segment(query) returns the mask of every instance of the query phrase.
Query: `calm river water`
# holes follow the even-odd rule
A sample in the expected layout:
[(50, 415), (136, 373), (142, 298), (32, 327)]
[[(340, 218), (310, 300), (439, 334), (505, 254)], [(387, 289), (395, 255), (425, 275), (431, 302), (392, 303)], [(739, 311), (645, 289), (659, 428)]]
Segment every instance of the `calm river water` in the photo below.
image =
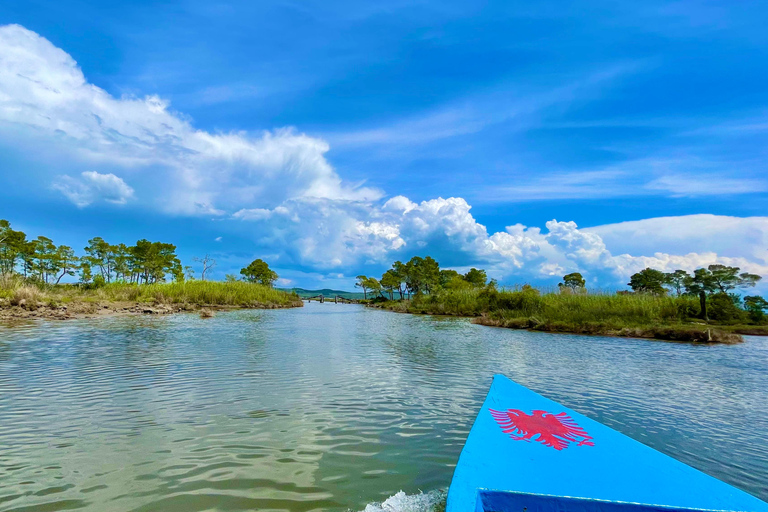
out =
[(465, 438), (494, 373), (503, 373), (528, 387), (704, 471), (768, 500), (768, 338), (751, 338), (739, 346), (698, 346), (649, 341), (534, 333), (474, 326), (465, 320), (409, 316), (351, 306), (313, 303), (299, 310), (226, 312), (205, 320), (193, 315), (117, 318), (0, 328), (0, 511), (47, 511), (81, 509), (90, 511), (311, 510), (427, 511), (442, 498)]

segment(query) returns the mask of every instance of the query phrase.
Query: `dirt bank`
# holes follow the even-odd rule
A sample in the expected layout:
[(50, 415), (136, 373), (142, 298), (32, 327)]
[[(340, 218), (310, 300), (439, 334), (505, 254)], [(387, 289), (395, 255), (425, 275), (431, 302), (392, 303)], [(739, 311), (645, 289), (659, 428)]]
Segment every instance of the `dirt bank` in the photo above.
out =
[(733, 332), (729, 332), (708, 326), (691, 325), (679, 326), (630, 327), (617, 328), (597, 323), (582, 325), (577, 325), (554, 322), (548, 323), (538, 322), (534, 319), (528, 318), (516, 318), (503, 320), (492, 318), (488, 316), (481, 316), (473, 319), (473, 323), (487, 326), (555, 333), (576, 334), (653, 339), (671, 341), (732, 344), (744, 341), (741, 335)]
[(195, 312), (204, 308), (208, 310), (253, 309), (277, 309), (299, 306), (291, 304), (283, 306), (272, 304), (257, 304), (250, 306), (230, 306), (199, 304), (170, 304), (127, 302), (71, 302), (61, 305), (22, 301), (13, 306), (8, 300), (0, 299), (0, 321), (8, 321), (30, 319), (64, 320), (129, 315), (163, 315), (187, 312)]

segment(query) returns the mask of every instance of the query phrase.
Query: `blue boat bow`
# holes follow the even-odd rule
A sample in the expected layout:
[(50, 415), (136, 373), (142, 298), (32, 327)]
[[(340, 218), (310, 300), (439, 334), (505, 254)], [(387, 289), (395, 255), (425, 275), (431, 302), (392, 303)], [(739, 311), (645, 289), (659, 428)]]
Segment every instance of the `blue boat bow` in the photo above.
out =
[(515, 383), (502, 375), (497, 375), (469, 435), (454, 473), (448, 495), (447, 512), (594, 512), (638, 512), (690, 510), (768, 512), (768, 504), (747, 493), (703, 473)]

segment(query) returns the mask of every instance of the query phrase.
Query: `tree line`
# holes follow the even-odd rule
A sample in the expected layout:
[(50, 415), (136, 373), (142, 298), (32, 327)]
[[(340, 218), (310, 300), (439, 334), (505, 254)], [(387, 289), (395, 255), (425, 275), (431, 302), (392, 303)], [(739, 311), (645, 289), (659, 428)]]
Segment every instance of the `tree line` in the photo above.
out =
[(438, 262), (430, 256), (423, 257), (415, 256), (406, 263), (399, 261), (394, 262), (391, 268), (385, 272), (380, 279), (363, 275), (357, 276), (355, 286), (362, 289), (366, 300), (369, 292), (376, 297), (388, 297), (393, 301), (396, 292), (401, 300), (416, 295), (433, 293), (440, 289), (459, 289), (481, 287), (486, 286), (488, 280), (486, 271), (474, 268), (463, 274), (451, 269), (440, 269)]
[[(758, 275), (744, 272), (738, 267), (716, 264), (697, 269), (692, 274), (682, 269), (667, 273), (649, 268), (632, 275), (628, 284), (633, 292), (617, 292), (661, 295), (691, 296), (699, 298), (699, 309), (691, 314), (709, 321), (708, 307), (715, 307), (719, 317), (739, 318), (748, 313), (753, 320), (762, 321), (768, 302), (762, 297), (755, 295), (743, 297), (735, 292), (755, 286), (762, 278)], [(357, 276), (355, 286), (363, 291), (365, 297), (396, 299), (396, 294), (400, 300), (415, 296), (432, 294), (444, 290), (472, 289), (497, 286), (495, 280), (489, 281), (485, 270), (472, 268), (464, 274), (450, 269), (441, 269), (437, 261), (430, 256), (422, 257), (417, 256), (405, 263), (397, 261), (379, 278), (362, 275)], [(559, 287), (562, 293), (580, 293), (586, 291), (586, 281), (580, 272), (564, 275)]]
[(721, 302), (720, 307), (727, 306), (729, 301), (735, 308), (743, 305), (746, 310), (756, 314), (768, 308), (768, 302), (759, 296), (746, 296), (742, 298), (736, 291), (754, 287), (762, 278), (758, 275), (740, 271), (740, 267), (734, 267), (718, 264), (714, 264), (704, 268), (697, 269), (691, 274), (684, 270), (676, 270), (670, 273), (666, 273), (652, 268), (646, 268), (632, 275), (628, 284), (635, 292), (663, 295), (671, 292), (678, 296), (687, 295), (699, 297), (701, 319), (708, 319), (707, 308), (708, 301)]
[[(716, 264), (689, 273), (683, 269), (667, 273), (651, 268), (647, 268), (631, 276), (628, 284), (633, 292), (659, 295), (694, 296), (700, 298), (701, 318), (707, 318), (707, 300), (722, 300), (726, 296), (737, 306), (742, 305), (748, 311), (768, 309), (768, 301), (759, 296), (739, 296), (735, 291), (753, 287), (762, 279), (759, 275), (741, 272), (740, 268)], [(406, 263), (397, 260), (380, 278), (362, 275), (357, 276), (355, 286), (362, 290), (367, 300), (369, 294), (394, 300), (396, 293), (401, 300), (418, 294), (432, 294), (439, 290), (472, 289), (496, 284), (495, 280), (488, 281), (486, 270), (472, 268), (464, 274), (450, 269), (441, 269), (437, 261), (429, 256), (423, 257), (415, 256)], [(561, 290), (573, 293), (586, 290), (586, 281), (581, 273), (575, 272), (564, 276), (559, 286)]]
[[(78, 277), (81, 284), (101, 285), (115, 281), (142, 284), (163, 282), (169, 279), (178, 282), (194, 278), (194, 270), (188, 266), (184, 267), (176, 254), (176, 245), (140, 239), (135, 245), (111, 244), (100, 237), (91, 238), (79, 257), (72, 247), (56, 244), (44, 235), (30, 240), (24, 232), (13, 229), (7, 220), (0, 219), (0, 275), (18, 274), (31, 281), (48, 284), (59, 284), (65, 276)], [(741, 297), (736, 291), (753, 287), (762, 279), (759, 275), (742, 272), (739, 267), (716, 264), (689, 273), (683, 269), (667, 273), (649, 267), (632, 275), (628, 284), (635, 293), (699, 297), (699, 315), (703, 319), (708, 319), (708, 303), (716, 304), (718, 308), (742, 308), (754, 316), (761, 316), (768, 307), (768, 301), (757, 295)], [(485, 270), (473, 268), (463, 274), (451, 269), (441, 269), (435, 258), (415, 256), (407, 262), (396, 261), (380, 278), (362, 275), (357, 276), (355, 286), (362, 289), (365, 299), (369, 295), (394, 300), (396, 293), (400, 300), (414, 296), (434, 294), (440, 290), (473, 289), (496, 285), (495, 279), (489, 281)], [(242, 280), (272, 287), (279, 276), (264, 260), (256, 259), (240, 271)], [(560, 288), (571, 293), (585, 290), (586, 281), (579, 272), (564, 275)], [(193, 259), (203, 264), (202, 279), (215, 265), (216, 261), (207, 256)], [(237, 276), (227, 274), (226, 281), (236, 280)]]
[[(763, 297), (755, 295), (742, 297), (737, 291), (753, 287), (762, 279), (759, 275), (742, 272), (740, 268), (718, 264), (714, 264), (704, 268), (695, 269), (692, 274), (680, 269), (667, 273), (651, 268), (646, 268), (632, 275), (628, 284), (634, 293), (660, 295), (691, 296), (699, 298), (699, 317), (708, 321), (708, 304), (713, 305), (721, 311), (730, 311), (732, 316), (738, 316), (738, 308), (747, 311), (753, 319), (762, 319), (764, 310), (768, 309), (768, 302)], [(563, 281), (559, 285), (560, 289), (576, 292), (585, 290), (586, 281), (580, 273), (572, 273), (564, 276)]]
[(170, 243), (154, 242), (144, 239), (137, 241), (135, 245), (111, 244), (100, 237), (90, 239), (82, 255), (78, 256), (73, 248), (65, 245), (55, 245), (51, 239), (43, 235), (29, 240), (24, 232), (13, 229), (8, 221), (0, 219), (0, 274), (18, 274), (30, 280), (47, 284), (59, 284), (65, 276), (79, 276), (80, 283), (97, 285), (117, 281), (136, 283), (153, 283), (165, 281), (168, 276), (177, 282), (185, 279), (185, 270), (176, 254), (176, 246)]
[[(79, 257), (73, 248), (65, 245), (56, 246), (50, 238), (41, 236), (30, 240), (23, 231), (12, 229), (9, 221), (0, 219), (0, 275), (18, 274), (31, 281), (43, 284), (59, 284), (65, 276), (77, 277), (81, 284), (98, 286), (113, 282), (123, 282), (141, 284), (164, 282), (169, 279), (178, 282), (194, 278), (194, 270), (189, 266), (184, 267), (176, 253), (176, 246), (170, 243), (154, 242), (144, 239), (138, 240), (134, 245), (110, 244), (101, 237), (91, 238)], [(257, 259), (241, 270), (243, 280), (272, 286), (279, 276), (263, 260)], [(192, 259), (202, 264), (202, 280), (217, 263), (207, 255), (203, 258)], [(236, 276), (228, 276), (228, 280), (234, 280)]]

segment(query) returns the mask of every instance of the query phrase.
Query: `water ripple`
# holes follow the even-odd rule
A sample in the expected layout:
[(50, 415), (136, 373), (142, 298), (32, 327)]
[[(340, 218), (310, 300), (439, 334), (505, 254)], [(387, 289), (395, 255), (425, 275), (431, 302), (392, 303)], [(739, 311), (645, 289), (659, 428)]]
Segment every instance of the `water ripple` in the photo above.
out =
[(733, 347), (703, 347), (647, 341), (531, 333), (479, 327), (462, 320), (397, 315), (350, 306), (314, 304), (296, 311), (244, 311), (223, 313), (205, 321), (189, 314), (160, 318), (120, 318), (0, 327), (0, 512), (63, 510), (112, 511), (279, 510), (356, 510), (398, 512), (440, 510), (457, 457), (493, 374), (500, 373), (708, 473), (768, 500), (768, 441), (760, 434), (768, 428), (768, 339), (753, 338)]

